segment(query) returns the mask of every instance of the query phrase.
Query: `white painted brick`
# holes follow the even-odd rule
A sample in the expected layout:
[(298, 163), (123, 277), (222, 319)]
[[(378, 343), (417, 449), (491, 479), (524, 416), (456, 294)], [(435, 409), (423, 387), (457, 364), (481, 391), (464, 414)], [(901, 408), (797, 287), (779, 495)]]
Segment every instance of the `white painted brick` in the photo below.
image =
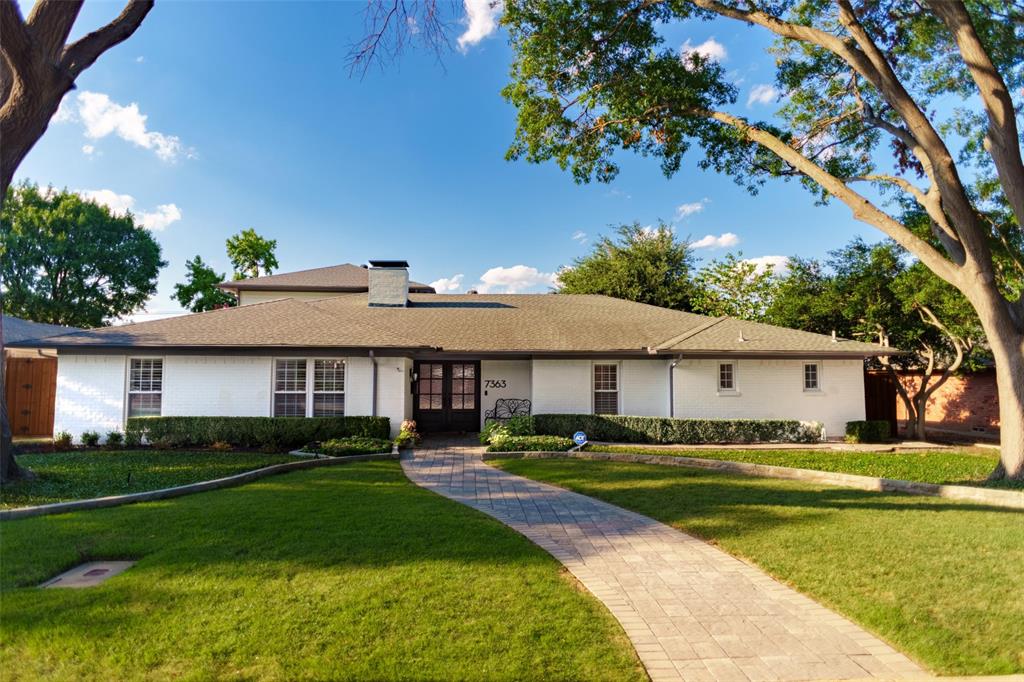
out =
[[(493, 409), (496, 401), (500, 399), (532, 399), (531, 382), (531, 362), (527, 360), (482, 360), (481, 365), (481, 428), (486, 411)], [(489, 380), (506, 383), (504, 388), (493, 387), (489, 389), (485, 383)]]
[(164, 357), (162, 416), (271, 416), (272, 357), (168, 355)]
[(61, 354), (58, 358), (58, 367), (54, 432), (68, 431), (78, 443), (83, 431), (95, 431), (104, 437), (108, 431), (123, 430), (124, 423), (125, 357), (120, 355), (91, 355)]
[(620, 364), (620, 409), (622, 414), (636, 416), (668, 416), (668, 382), (669, 360), (623, 360)]
[(531, 385), (533, 410), (534, 414), (556, 413), (590, 413), (592, 408), (592, 398), (590, 394), (592, 361), (588, 360), (541, 360), (535, 359), (532, 363)]

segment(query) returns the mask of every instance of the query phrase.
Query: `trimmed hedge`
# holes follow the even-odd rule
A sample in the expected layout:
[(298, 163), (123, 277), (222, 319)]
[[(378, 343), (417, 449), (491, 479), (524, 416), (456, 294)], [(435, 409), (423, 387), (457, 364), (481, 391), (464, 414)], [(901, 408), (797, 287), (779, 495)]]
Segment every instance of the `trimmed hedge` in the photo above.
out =
[(823, 427), (820, 423), (795, 420), (765, 419), (677, 419), (654, 417), (578, 414), (540, 414), (534, 416), (535, 431), (540, 434), (570, 437), (577, 431), (585, 431), (589, 440), (632, 443), (680, 444), (771, 442), (816, 442), (821, 440)]
[(509, 436), (493, 443), (487, 448), (488, 452), (504, 452), (535, 451), (548, 452), (569, 450), (574, 444), (571, 439), (557, 436), (535, 435), (531, 436)]
[(863, 420), (847, 422), (846, 426), (845, 439), (847, 443), (880, 443), (890, 440), (891, 432), (890, 422), (883, 420)]
[(356, 436), (328, 440), (315, 447), (310, 448), (309, 451), (331, 456), (339, 456), (386, 453), (391, 453), (391, 441), (385, 439)]
[(265, 447), (294, 448), (313, 442), (354, 436), (358, 437), (388, 439), (390, 435), (390, 422), (387, 417), (346, 416), (340, 417), (135, 417), (128, 420), (126, 437), (144, 437), (149, 443), (167, 447), (208, 447), (217, 442), (245, 448)]

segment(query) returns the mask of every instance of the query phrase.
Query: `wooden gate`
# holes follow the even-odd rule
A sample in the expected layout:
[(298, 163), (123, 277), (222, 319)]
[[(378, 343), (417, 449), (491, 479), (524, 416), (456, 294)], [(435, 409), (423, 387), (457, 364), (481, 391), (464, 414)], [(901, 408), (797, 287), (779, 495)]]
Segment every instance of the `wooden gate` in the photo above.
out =
[(864, 377), (866, 419), (888, 421), (890, 425), (890, 437), (897, 437), (897, 391), (895, 383), (896, 379), (887, 371), (866, 371)]
[(54, 416), (57, 369), (57, 358), (45, 357), (8, 357), (6, 361), (5, 376), (5, 393), (12, 434), (16, 437), (25, 436), (52, 436)]

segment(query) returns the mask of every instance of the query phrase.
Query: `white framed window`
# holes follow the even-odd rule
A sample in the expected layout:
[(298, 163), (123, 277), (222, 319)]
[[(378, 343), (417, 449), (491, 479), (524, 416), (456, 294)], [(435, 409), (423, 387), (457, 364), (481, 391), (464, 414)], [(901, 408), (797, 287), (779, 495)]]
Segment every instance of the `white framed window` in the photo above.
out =
[(163, 362), (162, 358), (131, 358), (129, 362), (127, 417), (161, 416), (162, 407), (162, 394)]
[(803, 391), (812, 392), (820, 391), (820, 364), (816, 362), (803, 363)]
[(619, 398), (619, 364), (593, 364), (593, 414), (618, 414)]
[(718, 370), (718, 391), (721, 393), (731, 393), (736, 392), (736, 370), (735, 363), (728, 362), (726, 363), (719, 363)]
[(313, 387), (312, 416), (316, 417), (327, 416), (343, 416), (345, 404), (345, 361), (337, 359), (315, 359), (313, 363)]
[(307, 359), (275, 359), (274, 381), (273, 417), (305, 417), (307, 413)]

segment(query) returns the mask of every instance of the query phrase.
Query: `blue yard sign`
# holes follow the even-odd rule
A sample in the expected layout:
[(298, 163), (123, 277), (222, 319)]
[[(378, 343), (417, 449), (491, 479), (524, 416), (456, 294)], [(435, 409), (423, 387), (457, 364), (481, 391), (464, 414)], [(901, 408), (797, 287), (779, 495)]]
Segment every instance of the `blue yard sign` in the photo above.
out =
[(573, 436), (573, 440), (577, 446), (582, 446), (587, 443), (587, 437), (585, 432), (581, 431), (577, 431)]

